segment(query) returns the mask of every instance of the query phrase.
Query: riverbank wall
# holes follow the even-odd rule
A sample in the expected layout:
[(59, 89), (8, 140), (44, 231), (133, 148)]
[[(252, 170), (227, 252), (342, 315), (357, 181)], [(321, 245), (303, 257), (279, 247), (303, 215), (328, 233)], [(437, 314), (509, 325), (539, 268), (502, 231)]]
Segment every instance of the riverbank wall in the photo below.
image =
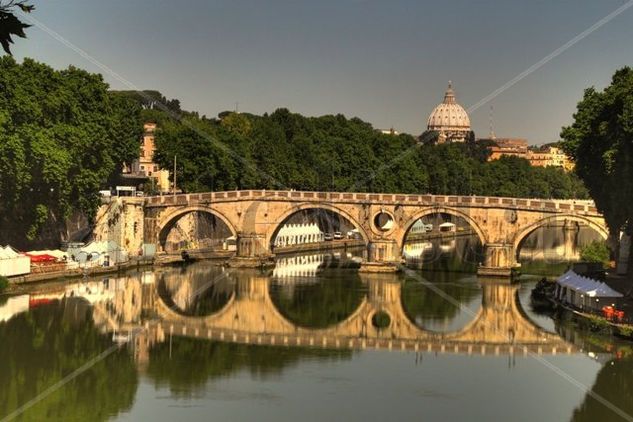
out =
[(145, 267), (154, 265), (154, 258), (143, 258), (141, 259), (134, 259), (122, 264), (107, 266), (109, 267), (82, 267), (62, 270), (28, 274), (20, 276), (9, 277), (9, 286), (32, 283), (36, 283), (58, 279), (84, 277), (92, 277), (107, 274), (114, 274), (124, 272), (131, 269)]
[(302, 252), (325, 252), (335, 250), (358, 248), (362, 248), (366, 246), (364, 240), (348, 239), (343, 239), (339, 240), (336, 240), (302, 244), (283, 247), (277, 247), (272, 250), (275, 256), (280, 255), (280, 256)]

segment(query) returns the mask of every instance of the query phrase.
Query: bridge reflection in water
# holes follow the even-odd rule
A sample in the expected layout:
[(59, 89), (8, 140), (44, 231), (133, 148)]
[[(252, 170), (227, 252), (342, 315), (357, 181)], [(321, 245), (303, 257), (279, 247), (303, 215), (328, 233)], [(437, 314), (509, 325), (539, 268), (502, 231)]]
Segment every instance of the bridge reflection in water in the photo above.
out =
[[(289, 319), (279, 307), (271, 294), (280, 283), (286, 286), (293, 283), (286, 270), (284, 280), (255, 271), (223, 269), (202, 264), (199, 268), (189, 267), (185, 272), (174, 268), (147, 274), (142, 277), (128, 277), (125, 283), (114, 283), (118, 286), (124, 286), (125, 292), (109, 296), (107, 302), (93, 301), (95, 322), (105, 321), (101, 324), (106, 331), (135, 332), (133, 348), (139, 361), (147, 361), (150, 349), (174, 336), (180, 336), (254, 345), (295, 346), (334, 349), (363, 349), (367, 348), (474, 354), (570, 354), (577, 351), (576, 347), (556, 334), (545, 331), (530, 321), (522, 309), (518, 297), (518, 285), (480, 281), (481, 305), (464, 327), (450, 332), (438, 332), (422, 328), (411, 319), (403, 307), (403, 277), (392, 274), (354, 274), (362, 288), (359, 300), (344, 318), (326, 326), (309, 327)], [(195, 307), (202, 299), (212, 304)], [(333, 276), (326, 283), (342, 282)], [(456, 306), (446, 301), (446, 307)]]

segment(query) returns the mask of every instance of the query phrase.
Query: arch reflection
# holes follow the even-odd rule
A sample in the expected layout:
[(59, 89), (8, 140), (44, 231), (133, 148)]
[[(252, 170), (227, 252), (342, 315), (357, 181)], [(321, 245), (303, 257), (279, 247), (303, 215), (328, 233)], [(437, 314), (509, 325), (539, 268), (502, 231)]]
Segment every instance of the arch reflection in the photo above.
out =
[(210, 266), (203, 263), (196, 263), (182, 269), (160, 272), (156, 280), (156, 292), (168, 307), (183, 315), (190, 316), (205, 316), (214, 314), (227, 305), (235, 293), (235, 282), (228, 274), (223, 267)]

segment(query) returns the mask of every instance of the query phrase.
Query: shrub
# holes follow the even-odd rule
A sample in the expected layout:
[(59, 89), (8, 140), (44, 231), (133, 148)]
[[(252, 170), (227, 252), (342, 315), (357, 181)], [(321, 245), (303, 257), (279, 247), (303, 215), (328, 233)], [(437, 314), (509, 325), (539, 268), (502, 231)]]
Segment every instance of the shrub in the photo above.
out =
[(602, 263), (605, 268), (608, 264), (610, 257), (610, 252), (605, 241), (593, 241), (583, 247), (582, 246), (580, 253), (580, 257), (582, 261), (591, 262), (595, 262)]

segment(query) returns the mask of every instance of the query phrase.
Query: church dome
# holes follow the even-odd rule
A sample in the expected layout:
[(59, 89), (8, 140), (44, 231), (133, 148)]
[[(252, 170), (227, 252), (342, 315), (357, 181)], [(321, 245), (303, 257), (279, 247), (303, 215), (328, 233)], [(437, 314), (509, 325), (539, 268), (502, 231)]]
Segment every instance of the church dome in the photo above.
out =
[(468, 115), (464, 108), (456, 102), (455, 95), (450, 82), (444, 97), (444, 101), (437, 106), (432, 112), (428, 118), (427, 129), (437, 131), (446, 136), (448, 140), (464, 140), (470, 131), (470, 120)]

